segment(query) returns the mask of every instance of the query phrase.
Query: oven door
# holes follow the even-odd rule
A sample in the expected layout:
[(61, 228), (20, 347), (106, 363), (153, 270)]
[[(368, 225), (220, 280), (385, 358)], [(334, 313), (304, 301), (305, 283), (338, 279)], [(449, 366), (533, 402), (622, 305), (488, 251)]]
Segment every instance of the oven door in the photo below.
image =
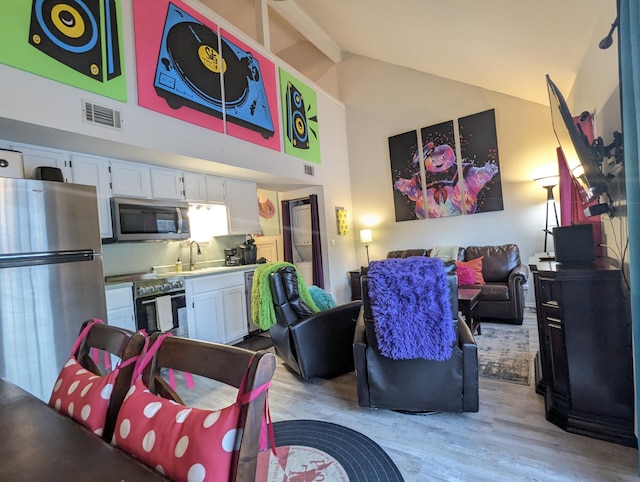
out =
[(159, 331), (164, 332), (170, 332), (177, 336), (188, 337), (188, 333), (186, 313), (186, 299), (184, 291), (163, 295), (136, 299), (136, 313), (137, 329), (144, 330), (149, 334)]

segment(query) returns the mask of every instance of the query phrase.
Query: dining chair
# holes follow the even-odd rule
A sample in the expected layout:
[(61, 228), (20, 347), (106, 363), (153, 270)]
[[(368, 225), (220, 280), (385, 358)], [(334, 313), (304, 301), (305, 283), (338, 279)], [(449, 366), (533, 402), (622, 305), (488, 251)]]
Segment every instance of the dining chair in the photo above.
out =
[[(231, 387), (240, 388), (243, 379), (247, 374), (245, 389), (246, 394), (270, 382), (274, 374), (276, 366), (276, 359), (273, 353), (262, 351), (255, 352), (238, 347), (172, 336), (162, 339), (162, 344), (143, 373), (142, 379), (150, 392), (184, 405), (182, 399), (162, 375), (163, 370), (170, 369), (181, 371), (210, 379)], [(232, 459), (230, 481), (255, 482), (257, 459), (260, 448), (260, 437), (265, 407), (267, 392), (263, 391), (251, 401), (243, 405), (240, 412), (238, 428), (242, 438)], [(157, 341), (160, 332), (151, 336), (151, 347)]]
[[(92, 348), (111, 355), (109, 365), (115, 366), (117, 362), (114, 356), (124, 362), (140, 354), (144, 346), (145, 336), (140, 332), (135, 333), (122, 328), (100, 324), (94, 324), (87, 336), (81, 344), (76, 355), (78, 361), (82, 367), (98, 376), (103, 376), (111, 369), (106, 367), (106, 363), (101, 364), (95, 362), (91, 352)], [(102, 436), (105, 441), (110, 443), (120, 407), (129, 389), (135, 364), (135, 362), (121, 368), (116, 379), (111, 395), (106, 417), (105, 427)], [(91, 320), (87, 320), (83, 324), (80, 331), (81, 332)]]

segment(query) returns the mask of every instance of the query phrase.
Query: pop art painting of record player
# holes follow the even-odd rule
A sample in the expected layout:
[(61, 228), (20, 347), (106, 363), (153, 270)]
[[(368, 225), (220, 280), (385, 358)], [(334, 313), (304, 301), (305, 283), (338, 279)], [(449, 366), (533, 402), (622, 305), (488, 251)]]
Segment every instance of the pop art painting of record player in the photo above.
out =
[(120, 24), (121, 20), (120, 0), (3, 0), (0, 4), (0, 62), (76, 87), (120, 100), (126, 101), (126, 82), (123, 69), (123, 51)]
[[(276, 132), (260, 62), (252, 52), (239, 46), (227, 36), (219, 36), (217, 28), (206, 23), (175, 3), (169, 2), (167, 8), (158, 50), (153, 86), (157, 95), (165, 100), (168, 106), (176, 111), (186, 107), (227, 121), (227, 133), (251, 140), (251, 134), (245, 133), (247, 129), (259, 134), (263, 141), (272, 138)], [(275, 102), (275, 81), (272, 81), (273, 94), (271, 102)], [(239, 133), (228, 123), (243, 127)], [(279, 150), (279, 139), (274, 142)]]
[[(277, 114), (277, 96), (275, 64), (224, 29), (221, 29), (221, 50), (227, 67), (223, 74), (224, 82), (225, 114), (227, 121), (227, 134), (280, 151), (280, 133)], [(252, 135), (251, 131), (260, 134), (261, 140), (257, 135)], [(234, 66), (229, 64), (229, 60), (237, 64)]]

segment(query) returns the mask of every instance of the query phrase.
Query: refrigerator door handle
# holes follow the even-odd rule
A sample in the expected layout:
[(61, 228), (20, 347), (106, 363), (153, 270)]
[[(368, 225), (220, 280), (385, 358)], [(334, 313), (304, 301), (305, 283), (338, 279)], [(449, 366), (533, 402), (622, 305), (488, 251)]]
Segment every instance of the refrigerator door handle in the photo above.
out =
[(7, 268), (38, 265), (56, 264), (83, 261), (93, 261), (97, 255), (93, 249), (86, 249), (84, 250), (75, 250), (35, 253), (23, 253), (0, 255), (0, 268)]

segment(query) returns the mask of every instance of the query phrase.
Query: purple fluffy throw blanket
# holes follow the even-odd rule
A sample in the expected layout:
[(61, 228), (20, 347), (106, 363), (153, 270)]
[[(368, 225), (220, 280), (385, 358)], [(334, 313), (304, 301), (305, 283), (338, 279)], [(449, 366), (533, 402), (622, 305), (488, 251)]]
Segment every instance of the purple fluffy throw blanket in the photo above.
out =
[(452, 345), (455, 340), (455, 333), (449, 297), (450, 289), (443, 262), (440, 258), (418, 257), (394, 258), (371, 262), (369, 270), (369, 296), (375, 324), (375, 332), (381, 354), (393, 359), (411, 359), (420, 358), (443, 361), (449, 359), (452, 354)]

